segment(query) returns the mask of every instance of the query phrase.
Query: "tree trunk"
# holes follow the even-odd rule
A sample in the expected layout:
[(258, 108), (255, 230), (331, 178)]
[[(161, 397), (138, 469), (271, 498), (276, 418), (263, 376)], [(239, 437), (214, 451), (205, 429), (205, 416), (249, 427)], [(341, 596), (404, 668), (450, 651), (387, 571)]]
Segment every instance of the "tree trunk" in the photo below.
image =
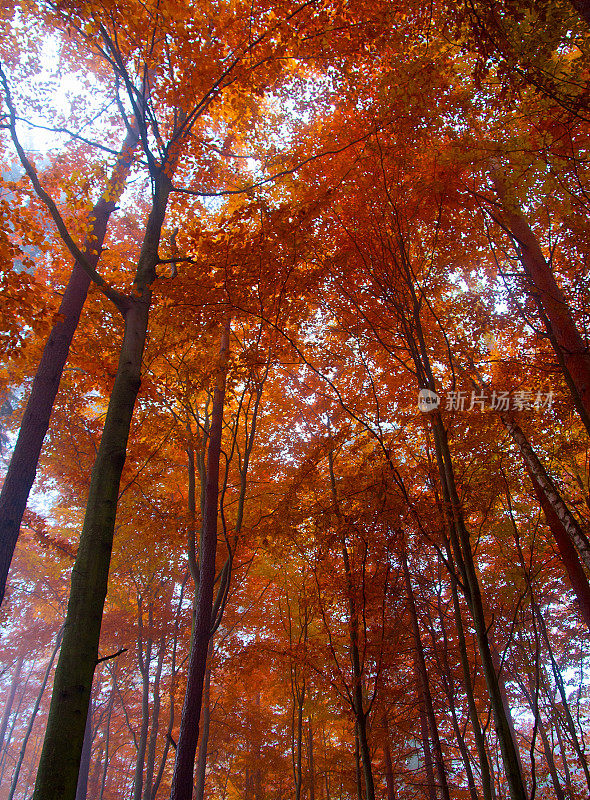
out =
[(74, 800), (91, 684), (97, 660), (102, 614), (106, 595), (119, 489), (135, 402), (140, 387), (142, 358), (146, 340), (152, 285), (155, 279), (159, 245), (171, 183), (170, 177), (161, 169), (155, 176), (153, 205), (149, 215), (134, 284), (134, 292), (125, 315), (125, 328), (118, 368), (98, 452), (92, 472), (87, 505), (77, 556), (73, 569), (64, 637), (56, 673), (45, 739), (37, 775), (34, 800)]
[(388, 722), (385, 716), (383, 718), (383, 728), (384, 734), (383, 745), (386, 786), (387, 788), (387, 800), (396, 800), (395, 783), (389, 738)]
[(2, 749), (7, 730), (11, 712), (19, 682), (21, 672), (24, 660), (24, 654), (20, 654), (16, 663), (14, 674), (12, 679), (8, 698), (7, 699), (0, 726), (0, 750)]
[(402, 552), (401, 559), (404, 575), (410, 615), (415, 643), (416, 664), (421, 686), (426, 714), (434, 749), (434, 755), (438, 778), (438, 784), (443, 800), (450, 800), (449, 792), (442, 750), (429, 682), (423, 647), (422, 643), (413, 591), (407, 560), (406, 553)]
[(219, 370), (214, 394), (210, 434), (207, 457), (207, 471), (204, 513), (200, 541), (199, 566), (199, 581), (194, 630), (189, 661), (187, 685), (182, 713), (171, 791), (170, 800), (190, 800), (192, 793), (194, 765), (198, 736), (208, 648), (212, 627), (213, 594), (215, 578), (215, 564), (217, 544), (217, 531), (219, 471), (227, 364), (229, 353), (229, 320), (224, 329), (221, 341)]
[[(8, 573), (19, 533), (22, 519), (34, 480), (43, 443), (49, 424), (51, 413), (71, 344), (89, 288), (90, 277), (76, 261), (63, 295), (55, 322), (43, 351), (33, 382), (15, 446), (0, 494), (0, 604), (4, 596)], [(138, 129), (135, 125), (129, 129), (110, 180), (104, 193), (95, 205), (90, 215), (95, 220), (83, 248), (83, 253), (90, 266), (96, 268), (103, 248), (108, 222), (126, 181), (139, 137)]]
[(142, 800), (151, 800), (156, 753), (156, 748), (159, 729), (160, 702), (160, 683), (166, 646), (166, 639), (163, 633), (158, 644), (158, 654), (152, 692), (153, 701), (151, 719), (151, 727), (147, 751), (144, 786), (142, 796)]
[[(436, 785), (434, 774), (428, 729), (428, 724), (424, 704), (423, 692), (420, 692), (419, 703), (419, 716), (420, 728), (424, 758), (426, 789), (428, 800), (437, 800)], [(416, 671), (417, 683), (420, 683), (420, 679), (417, 666)]]
[[(459, 645), (459, 650), (463, 676), (463, 685), (467, 699), (470, 722), (474, 735), (480, 768), (482, 789), (484, 800), (494, 800), (495, 794), (495, 789), (486, 750), (484, 737), (478, 715), (470, 669), (469, 659), (465, 637), (462, 613), (459, 601), (457, 583), (452, 574), (450, 578), (456, 632)], [(451, 553), (449, 541), (445, 539), (445, 545), (448, 559), (451, 560)]]
[(53, 664), (61, 643), (64, 632), (63, 626), (59, 632), (44, 675), (36, 700), (21, 746), (13, 774), (12, 781), (8, 796), (8, 800), (13, 800), (14, 795), (17, 787), (20, 770), (23, 762), (27, 746), (48, 680), (50, 675)]
[(207, 755), (210, 727), (211, 715), (210, 696), (211, 670), (213, 654), (213, 637), (209, 642), (207, 661), (207, 666), (204, 684), (202, 710), (203, 722), (199, 739), (199, 746), (197, 763), (194, 796), (194, 800), (203, 800), (204, 796), (206, 775)]
[(543, 508), (551, 506), (551, 517), (557, 516), (561, 527), (566, 533), (576, 548), (585, 565), (590, 569), (590, 542), (581, 527), (564, 502), (555, 486), (519, 426), (507, 416), (503, 416), (501, 420), (517, 445), (533, 483), (540, 487), (543, 499), (542, 504)]
[[(134, 781), (133, 800), (141, 800), (143, 791), (144, 770), (150, 720), (149, 708), (150, 690), (150, 672), (152, 649), (152, 640), (150, 635), (147, 641), (144, 654), (143, 623), (143, 612), (141, 598), (138, 603), (138, 627), (137, 650), (139, 670), (142, 677), (142, 696), (140, 732), (138, 740)], [(151, 630), (153, 619), (152, 605), (150, 602), (148, 613), (148, 623)]]
[(527, 279), (527, 290), (535, 302), (571, 392), (576, 407), (587, 430), (590, 435), (590, 354), (587, 343), (579, 332), (562, 290), (558, 285), (536, 237), (516, 201), (510, 194), (503, 175), (496, 171), (491, 175), (494, 186), (502, 205), (500, 221), (508, 230), (516, 242), (516, 249)]
[(453, 468), (445, 429), (438, 409), (431, 414), (437, 461), (443, 494), (443, 505), (447, 522), (447, 526), (456, 560), (465, 581), (465, 598), (473, 620), (484, 675), (490, 698), (496, 732), (501, 749), (503, 762), (512, 800), (527, 800), (527, 796), (516, 743), (512, 736), (505, 711), (497, 675), (493, 664), (479, 581), (475, 567), (469, 534), (464, 522), (462, 508), (456, 488)]
[(76, 796), (75, 800), (86, 800), (88, 788), (88, 780), (90, 771), (92, 751), (92, 696), (91, 696), (88, 709), (86, 723), (80, 766), (77, 783)]
[(310, 714), (308, 718), (308, 765), (309, 787), (309, 800), (315, 800), (315, 777), (314, 758), (313, 735), (312, 718)]

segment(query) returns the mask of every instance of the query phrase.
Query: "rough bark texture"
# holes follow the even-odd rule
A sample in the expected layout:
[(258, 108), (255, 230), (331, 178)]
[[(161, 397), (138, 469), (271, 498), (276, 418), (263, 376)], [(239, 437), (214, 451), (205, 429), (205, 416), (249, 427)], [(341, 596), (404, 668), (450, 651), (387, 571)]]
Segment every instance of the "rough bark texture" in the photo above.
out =
[(220, 454), (226, 379), (226, 370), (229, 348), (229, 322), (222, 335), (219, 373), (214, 394), (211, 425), (207, 459), (207, 470), (204, 511), (199, 550), (199, 581), (194, 628), (188, 670), (187, 685), (183, 707), (171, 789), (170, 800), (191, 800), (193, 784), (194, 763), (197, 745), (208, 648), (212, 627), (213, 596), (215, 577), (215, 562), (217, 546), (217, 528)]
[(74, 800), (91, 685), (97, 659), (103, 608), (106, 595), (119, 489), (135, 402), (140, 387), (142, 358), (146, 340), (152, 284), (156, 276), (159, 243), (172, 181), (162, 170), (154, 178), (155, 190), (153, 204), (148, 220), (134, 284), (135, 297), (129, 301), (119, 362), (99, 448), (92, 472), (84, 522), (77, 555), (72, 574), (64, 637), (56, 673), (45, 739), (40, 761), (34, 795), (35, 800)]
[[(49, 424), (51, 413), (71, 344), (90, 285), (90, 277), (76, 261), (62, 298), (57, 317), (43, 351), (26, 406), (19, 433), (0, 495), (0, 604), (4, 596), (9, 569), (20, 530), (21, 522), (35, 477), (42, 446)], [(137, 128), (130, 130), (124, 142), (109, 184), (104, 194), (95, 205), (90, 216), (95, 218), (91, 232), (84, 245), (83, 252), (86, 259), (93, 268), (97, 266), (105, 239), (108, 222), (127, 177), (138, 140)]]

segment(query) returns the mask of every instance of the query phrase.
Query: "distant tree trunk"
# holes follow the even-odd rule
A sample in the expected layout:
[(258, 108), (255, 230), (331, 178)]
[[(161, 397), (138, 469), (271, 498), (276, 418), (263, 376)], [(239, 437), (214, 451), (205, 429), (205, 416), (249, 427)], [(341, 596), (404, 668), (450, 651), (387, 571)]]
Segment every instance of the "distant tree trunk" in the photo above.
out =
[[(435, 445), (436, 457), (443, 494), (443, 505), (447, 530), (449, 534), (456, 562), (464, 581), (465, 598), (473, 620), (483, 671), (491, 702), (496, 732), (501, 749), (503, 762), (512, 800), (527, 800), (527, 794), (520, 766), (520, 761), (517, 745), (512, 735), (503, 702), (497, 675), (494, 668), (490, 647), (481, 591), (472, 552), (470, 536), (464, 521), (462, 505), (457, 492), (453, 466), (445, 428), (439, 410), (431, 412), (432, 427)], [(430, 385), (434, 385), (433, 376)]]
[(406, 554), (402, 551), (401, 558), (404, 575), (410, 615), (415, 643), (415, 653), (417, 669), (420, 681), (426, 715), (434, 749), (434, 757), (438, 778), (438, 784), (443, 800), (450, 800), (449, 792), (442, 750), (429, 682), (414, 596)]
[[(480, 768), (482, 792), (485, 800), (495, 800), (495, 789), (488, 758), (483, 734), (476, 705), (465, 636), (462, 614), (455, 577), (451, 575), (450, 580), (453, 603), (453, 609), (463, 677), (463, 685), (467, 699), (470, 722), (474, 735)], [(449, 541), (445, 537), (445, 546), (448, 560), (452, 564), (452, 555)]]
[(534, 696), (535, 688), (531, 676), (528, 676), (529, 684), (528, 689), (522, 680), (520, 683), (521, 687), (533, 714), (536, 718), (537, 724), (543, 747), (544, 756), (549, 770), (555, 793), (556, 800), (566, 800), (566, 796), (560, 783), (551, 745), (548, 738), (547, 733), (540, 714), (538, 710), (538, 705), (534, 700)]
[(75, 800), (86, 800), (88, 788), (88, 782), (90, 771), (92, 751), (92, 696), (91, 696), (88, 710), (79, 772)]
[(456, 699), (458, 695), (453, 675), (453, 671), (448, 659), (449, 647), (444, 611), (441, 605), (441, 595), (437, 594), (438, 623), (442, 636), (442, 647), (439, 643), (439, 635), (435, 628), (428, 606), (426, 608), (426, 613), (429, 622), (428, 629), (432, 644), (432, 651), (435, 658), (447, 700), (447, 704), (451, 714), (451, 719), (456, 740), (463, 759), (469, 790), (472, 800), (478, 800), (478, 795), (476, 787), (468, 749), (459, 723)]
[[(426, 793), (429, 800), (437, 800), (436, 785), (434, 774), (427, 718), (424, 706), (424, 699), (423, 694), (420, 690), (418, 706), (420, 729), (424, 758), (424, 762), (426, 785)], [(417, 664), (415, 669), (418, 686), (421, 683)]]
[[(4, 596), (8, 573), (20, 530), (21, 522), (35, 477), (42, 446), (49, 424), (51, 414), (72, 341), (90, 285), (90, 277), (76, 261), (63, 295), (58, 312), (35, 375), (15, 446), (0, 494), (0, 604)], [(89, 264), (96, 269), (102, 251), (109, 220), (128, 175), (139, 136), (137, 126), (131, 126), (128, 131), (109, 182), (104, 192), (88, 216), (95, 219), (82, 251)]]
[(205, 788), (207, 757), (211, 715), (210, 696), (211, 672), (213, 653), (213, 638), (211, 638), (209, 644), (203, 693), (202, 714), (202, 723), (199, 742), (194, 795), (194, 800), (203, 800), (204, 796)]
[(308, 720), (308, 766), (309, 788), (309, 800), (315, 800), (315, 780), (314, 757), (314, 747), (312, 719), (311, 715), (309, 715)]
[(212, 631), (213, 594), (215, 578), (215, 564), (217, 545), (217, 533), (219, 470), (227, 364), (229, 353), (229, 340), (230, 326), (228, 321), (222, 334), (218, 375), (213, 400), (211, 425), (207, 457), (207, 470), (204, 511), (200, 541), (199, 570), (199, 581), (194, 629), (188, 668), (187, 685), (182, 713), (171, 791), (170, 800), (191, 800), (193, 784), (194, 761), (196, 752), (209, 641)]
[(293, 735), (294, 741), (292, 751), (294, 781), (295, 787), (295, 800), (300, 800), (302, 787), (302, 762), (303, 740), (303, 712), (304, 708), (306, 687), (304, 677), (301, 688), (293, 677), (294, 668), (293, 665), (291, 669), (292, 675), (293, 717)]
[(356, 786), (357, 800), (363, 800), (361, 766), (360, 745), (359, 741), (358, 726), (355, 721), (354, 733), (355, 731), (355, 776)]
[(160, 705), (161, 701), (160, 696), (160, 683), (166, 646), (166, 639), (163, 633), (158, 644), (158, 653), (152, 691), (152, 709), (149, 740), (148, 744), (146, 760), (145, 777), (142, 796), (142, 800), (151, 800), (156, 754), (156, 747), (158, 738), (159, 726)]
[(590, 436), (590, 354), (587, 343), (579, 332), (562, 290), (558, 285), (536, 237), (515, 199), (511, 195), (504, 176), (499, 170), (491, 174), (494, 187), (502, 205), (499, 221), (506, 227), (516, 243), (516, 250), (527, 279), (527, 290), (536, 304), (563, 373), (582, 421)]
[(0, 751), (4, 745), (4, 741), (6, 734), (14, 700), (19, 683), (20, 677), (25, 656), (24, 654), (20, 654), (17, 660), (8, 696), (0, 725)]
[[(140, 731), (137, 746), (136, 762), (134, 779), (133, 800), (142, 800), (144, 771), (150, 720), (149, 710), (150, 690), (150, 672), (152, 652), (152, 645), (151, 632), (148, 636), (144, 651), (143, 622), (143, 612), (141, 598), (138, 603), (138, 626), (137, 647), (138, 663), (142, 681), (142, 697)], [(148, 612), (149, 626), (151, 631), (153, 619), (153, 606), (150, 602)]]
[(64, 626), (59, 631), (39, 690), (31, 716), (23, 738), (13, 774), (12, 781), (7, 800), (13, 800), (17, 786), (21, 767), (23, 762), (27, 746), (41, 702), (52, 668), (53, 664), (61, 643), (64, 632)]
[(48, 723), (35, 786), (34, 800), (74, 800), (92, 679), (97, 661), (102, 615), (106, 595), (119, 489), (136, 398), (140, 387), (142, 360), (146, 340), (152, 285), (156, 277), (156, 266), (159, 260), (158, 249), (171, 187), (170, 169), (161, 167), (153, 177), (154, 187), (153, 205), (148, 218), (134, 284), (135, 296), (130, 298), (125, 315), (125, 327), (119, 362), (98, 452), (93, 466), (85, 515), (77, 556), (72, 572), (71, 587), (63, 643), (56, 671)]
[[(112, 685), (109, 697), (106, 723), (105, 738), (104, 753), (103, 757), (104, 761), (99, 791), (98, 800), (104, 800), (105, 787), (110, 754), (109, 750), (110, 740), (110, 726), (115, 693), (117, 662), (113, 669)], [(96, 800), (96, 798), (92, 798), (92, 800)]]
[(333, 453), (329, 450), (328, 457), (331, 491), (334, 508), (339, 522), (340, 543), (346, 581), (347, 596), (349, 611), (349, 632), (350, 644), (349, 648), (352, 670), (353, 688), (352, 686), (353, 711), (355, 716), (357, 736), (365, 784), (366, 800), (375, 800), (375, 792), (371, 756), (367, 733), (367, 718), (368, 714), (365, 708), (363, 693), (363, 678), (359, 645), (359, 611), (357, 607), (356, 594), (346, 538), (345, 523), (340, 512), (334, 470)]
[(387, 800), (396, 800), (395, 783), (389, 738), (389, 731), (387, 719), (384, 715), (383, 720), (383, 746), (385, 773), (387, 792)]

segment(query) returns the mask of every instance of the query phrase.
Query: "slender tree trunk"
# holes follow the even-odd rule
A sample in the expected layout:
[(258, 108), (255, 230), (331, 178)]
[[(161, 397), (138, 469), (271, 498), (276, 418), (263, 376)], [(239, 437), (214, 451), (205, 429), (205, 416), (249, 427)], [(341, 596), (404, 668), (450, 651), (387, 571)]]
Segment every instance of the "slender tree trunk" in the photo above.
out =
[(528, 688), (524, 685), (524, 681), (521, 682), (521, 688), (526, 698), (532, 713), (536, 717), (536, 721), (541, 739), (545, 758), (550, 774), (555, 794), (556, 800), (567, 800), (560, 783), (551, 745), (538, 708), (538, 703), (535, 702), (535, 688), (532, 676), (528, 675), (528, 681), (529, 683)]
[[(474, 735), (480, 768), (482, 792), (485, 800), (495, 800), (495, 790), (483, 734), (476, 705), (465, 636), (463, 621), (456, 580), (452, 574), (450, 578), (453, 606), (453, 610), (463, 676), (463, 685), (467, 699), (470, 722)], [(452, 559), (449, 541), (445, 538), (445, 544), (448, 560)]]
[(86, 800), (88, 788), (88, 780), (90, 771), (92, 751), (92, 696), (91, 696), (88, 709), (86, 723), (80, 766), (77, 783), (76, 796), (75, 800)]
[(312, 719), (311, 714), (308, 718), (308, 765), (309, 787), (309, 800), (315, 800), (315, 779), (314, 756), (314, 747)]
[(210, 694), (211, 674), (211, 670), (213, 655), (213, 637), (209, 642), (207, 666), (205, 677), (203, 692), (202, 715), (202, 724), (199, 739), (199, 744), (196, 773), (194, 796), (194, 800), (203, 800), (205, 789), (208, 743), (209, 739), (211, 715)]
[[(423, 693), (420, 691), (419, 704), (419, 718), (423, 752), (424, 756), (424, 761), (426, 785), (426, 793), (429, 800), (437, 800), (436, 785), (434, 774), (428, 729), (427, 717), (424, 705)], [(417, 679), (417, 683), (420, 683), (419, 671), (417, 665), (415, 670)]]
[(527, 279), (527, 289), (537, 306), (563, 372), (584, 425), (590, 435), (590, 354), (587, 343), (579, 332), (562, 290), (558, 285), (536, 237), (522, 211), (508, 189), (504, 176), (497, 171), (491, 175), (494, 186), (502, 205), (500, 220), (509, 231), (516, 243), (516, 249)]
[(389, 738), (389, 732), (387, 719), (384, 715), (383, 720), (383, 729), (384, 735), (383, 742), (383, 746), (385, 773), (387, 792), (387, 800), (396, 800), (395, 783)]
[(363, 800), (361, 767), (361, 759), (359, 738), (358, 725), (355, 721), (355, 776), (357, 796), (357, 800)]
[(151, 800), (152, 788), (153, 784), (157, 742), (159, 729), (160, 701), (160, 683), (166, 646), (166, 639), (163, 633), (158, 644), (158, 654), (152, 692), (152, 709), (149, 742), (148, 743), (146, 760), (145, 777), (142, 796), (142, 800)]
[[(138, 626), (137, 649), (138, 661), (142, 682), (142, 699), (140, 732), (138, 741), (134, 781), (133, 800), (141, 800), (143, 792), (144, 771), (150, 721), (149, 707), (150, 691), (150, 671), (152, 656), (152, 640), (150, 635), (146, 643), (144, 656), (143, 619), (143, 612), (141, 598), (138, 603)], [(148, 613), (149, 627), (152, 628), (153, 607), (150, 602)]]
[(21, 746), (13, 774), (12, 781), (8, 796), (8, 800), (13, 800), (14, 795), (17, 787), (20, 771), (24, 758), (27, 746), (41, 702), (51, 671), (53, 664), (61, 643), (64, 632), (63, 626), (58, 633), (55, 645), (52, 651), (36, 700)]
[(349, 612), (350, 657), (352, 666), (353, 687), (352, 691), (353, 709), (356, 721), (356, 728), (365, 784), (366, 800), (375, 800), (375, 791), (371, 756), (367, 733), (367, 716), (363, 695), (363, 678), (359, 648), (359, 624), (356, 594), (346, 540), (345, 523), (340, 512), (337, 491), (332, 451), (328, 451), (328, 459), (332, 499), (339, 524), (341, 541), (341, 550), (345, 574)]
[(16, 693), (19, 683), (20, 676), (24, 660), (24, 654), (20, 654), (17, 660), (7, 700), (0, 725), (0, 751), (4, 745), (4, 741)]
[(445, 766), (432, 698), (419, 626), (411, 579), (405, 552), (402, 552), (401, 559), (404, 575), (409, 608), (415, 643), (416, 664), (421, 685), (425, 709), (434, 749), (434, 755), (438, 778), (438, 784), (443, 800), (450, 800)]
[[(294, 734), (293, 761), (293, 767), (295, 790), (295, 800), (300, 800), (301, 796), (302, 782), (302, 762), (303, 740), (303, 713), (305, 698), (305, 677), (303, 680), (303, 684), (300, 689), (295, 677), (292, 676), (292, 691), (294, 706), (294, 713), (296, 710), (296, 722)], [(292, 665), (292, 674), (297, 668)]]
[(97, 660), (102, 615), (106, 594), (120, 482), (125, 459), (135, 401), (140, 387), (142, 358), (146, 340), (152, 284), (155, 279), (159, 245), (171, 183), (170, 178), (162, 168), (154, 177), (155, 191), (152, 208), (148, 220), (134, 284), (135, 297), (131, 298), (125, 316), (125, 328), (118, 368), (98, 452), (92, 472), (84, 522), (77, 555), (73, 570), (64, 637), (56, 672), (46, 734), (37, 775), (34, 800), (74, 800), (91, 684)]
[[(0, 495), (0, 604), (4, 596), (8, 574), (29, 494), (34, 481), (44, 438), (48, 429), (51, 413), (71, 344), (89, 288), (90, 277), (76, 261), (62, 298), (57, 316), (39, 363), (21, 424), (19, 433)], [(89, 216), (95, 220), (83, 248), (83, 254), (90, 265), (96, 269), (102, 251), (109, 219), (116, 207), (117, 200), (122, 191), (128, 175), (139, 136), (137, 127), (131, 127), (124, 141), (114, 170), (105, 192), (97, 202)]]
[(465, 598), (473, 620), (483, 671), (491, 702), (496, 732), (501, 749), (505, 772), (512, 800), (527, 800), (527, 794), (521, 769), (517, 745), (511, 734), (510, 727), (505, 711), (497, 675), (494, 668), (480, 587), (472, 552), (470, 537), (464, 522), (462, 508), (456, 488), (454, 473), (446, 432), (438, 409), (431, 414), (437, 461), (443, 494), (444, 508), (449, 510), (445, 514), (455, 558), (465, 581)]
[(199, 568), (199, 581), (194, 630), (189, 661), (187, 685), (182, 713), (171, 791), (170, 800), (190, 800), (192, 794), (194, 763), (197, 744), (208, 649), (212, 628), (213, 595), (215, 576), (215, 564), (217, 544), (217, 531), (219, 471), (227, 363), (229, 352), (229, 320), (222, 334), (219, 371), (213, 399), (212, 416), (207, 458), (207, 470), (204, 513), (200, 541)]
[[(103, 758), (104, 761), (100, 783), (98, 798), (92, 798), (92, 800), (104, 800), (105, 788), (107, 774), (110, 755), (109, 747), (110, 745), (110, 726), (115, 693), (115, 678), (113, 674), (113, 683), (108, 702), (108, 708), (106, 721), (105, 740)], [(114, 669), (116, 671), (117, 665), (115, 665)]]

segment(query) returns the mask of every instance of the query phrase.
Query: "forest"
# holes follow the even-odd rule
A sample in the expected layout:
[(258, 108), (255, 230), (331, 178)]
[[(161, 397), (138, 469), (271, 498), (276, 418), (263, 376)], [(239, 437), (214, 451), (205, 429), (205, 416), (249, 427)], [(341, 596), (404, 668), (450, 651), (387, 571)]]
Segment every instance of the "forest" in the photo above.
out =
[(0, 7), (0, 650), (0, 799), (10, 800), (585, 800), (590, 789), (590, 2), (579, 0), (9, 0)]

